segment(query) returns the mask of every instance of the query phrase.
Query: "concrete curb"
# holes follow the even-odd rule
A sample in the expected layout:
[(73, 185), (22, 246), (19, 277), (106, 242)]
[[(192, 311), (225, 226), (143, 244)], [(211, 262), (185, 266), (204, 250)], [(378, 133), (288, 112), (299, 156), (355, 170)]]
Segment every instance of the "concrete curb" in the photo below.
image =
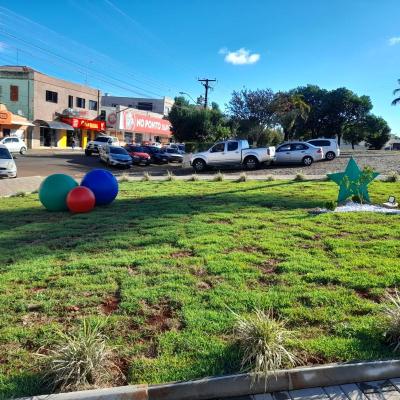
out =
[[(150, 386), (142, 385), (84, 391), (31, 397), (24, 399), (41, 400), (70, 400), (74, 399), (87, 400), (101, 399), (106, 400), (202, 400), (265, 393), (265, 379), (260, 379), (252, 383), (252, 374), (240, 374), (227, 376), (205, 378), (200, 380)], [(308, 367), (282, 370), (268, 376), (266, 384), (267, 392), (271, 392), (329, 386), (394, 378), (400, 377), (400, 360), (390, 360), (359, 363), (349, 363), (325, 365), (316, 367)]]

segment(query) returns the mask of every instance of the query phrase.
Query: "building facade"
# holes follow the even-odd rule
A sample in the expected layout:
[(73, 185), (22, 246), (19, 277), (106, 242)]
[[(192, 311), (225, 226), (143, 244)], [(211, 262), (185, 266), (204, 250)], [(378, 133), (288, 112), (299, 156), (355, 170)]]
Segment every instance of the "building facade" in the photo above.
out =
[[(28, 148), (55, 147), (65, 148), (71, 146), (74, 140), (75, 145), (83, 147), (99, 132), (105, 131), (105, 122), (98, 120), (101, 97), (100, 90), (48, 76), (28, 67), (20, 66), (0, 66), (0, 101), (11, 113), (24, 117), (29, 121), (30, 125), (24, 127), (22, 135), (26, 141)], [(0, 132), (3, 136), (10, 132), (0, 126)]]
[(119, 140), (122, 144), (138, 143), (155, 143), (168, 144), (172, 139), (171, 125), (167, 118), (162, 114), (140, 110), (119, 105), (115, 107), (101, 107), (101, 114), (106, 123), (107, 133), (112, 136), (117, 136)]
[(160, 99), (137, 98), (129, 97), (123, 97), (104, 95), (106, 96), (102, 96), (101, 103), (101, 107), (113, 107), (122, 106), (131, 108), (143, 111), (157, 113), (167, 117), (174, 103), (173, 99), (168, 97), (164, 97)]

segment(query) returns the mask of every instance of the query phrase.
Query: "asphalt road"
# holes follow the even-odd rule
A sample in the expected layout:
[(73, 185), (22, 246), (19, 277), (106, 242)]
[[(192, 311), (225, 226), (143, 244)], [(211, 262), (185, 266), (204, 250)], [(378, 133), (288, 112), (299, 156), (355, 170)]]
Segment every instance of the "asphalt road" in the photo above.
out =
[[(65, 173), (73, 176), (80, 177), (90, 170), (96, 168), (107, 168), (104, 164), (100, 163), (98, 156), (85, 156), (83, 152), (38, 150), (29, 152), (24, 156), (18, 155), (16, 160), (19, 177), (36, 176), (46, 176), (55, 173)], [(400, 152), (376, 151), (363, 151), (365, 152), (344, 153), (338, 158), (330, 162), (325, 161), (316, 163), (309, 167), (304, 167), (300, 165), (270, 166), (264, 167), (256, 171), (251, 174), (291, 175), (298, 173), (302, 173), (306, 175), (323, 175), (327, 173), (341, 171), (344, 169), (351, 155), (355, 158), (360, 167), (367, 165), (384, 174), (393, 171), (400, 172)], [(114, 173), (123, 173), (129, 172), (130, 175), (141, 176), (146, 171), (155, 176), (165, 175), (168, 170), (177, 175), (188, 175), (193, 173), (192, 167), (184, 167), (180, 164), (172, 163), (165, 165), (133, 166), (129, 171), (111, 167), (110, 170)], [(237, 169), (223, 170), (224, 173), (237, 172), (238, 168)]]

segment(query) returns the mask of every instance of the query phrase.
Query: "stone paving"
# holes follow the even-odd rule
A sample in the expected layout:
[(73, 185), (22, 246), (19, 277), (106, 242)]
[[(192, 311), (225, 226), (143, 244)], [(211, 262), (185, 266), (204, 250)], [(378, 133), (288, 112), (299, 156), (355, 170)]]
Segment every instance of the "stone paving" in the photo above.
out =
[(394, 379), (348, 384), (334, 386), (310, 388), (297, 390), (261, 394), (227, 398), (214, 400), (400, 400), (400, 378), (394, 378)]

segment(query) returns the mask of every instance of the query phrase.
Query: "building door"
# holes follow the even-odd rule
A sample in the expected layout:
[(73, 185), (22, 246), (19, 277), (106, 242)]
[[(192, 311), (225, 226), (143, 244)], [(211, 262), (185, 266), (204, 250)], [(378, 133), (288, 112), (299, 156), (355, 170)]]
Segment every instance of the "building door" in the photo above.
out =
[(143, 142), (143, 134), (139, 133), (135, 133), (135, 142), (139, 144)]
[(56, 130), (45, 127), (40, 127), (40, 146), (49, 147), (57, 147), (57, 143)]

